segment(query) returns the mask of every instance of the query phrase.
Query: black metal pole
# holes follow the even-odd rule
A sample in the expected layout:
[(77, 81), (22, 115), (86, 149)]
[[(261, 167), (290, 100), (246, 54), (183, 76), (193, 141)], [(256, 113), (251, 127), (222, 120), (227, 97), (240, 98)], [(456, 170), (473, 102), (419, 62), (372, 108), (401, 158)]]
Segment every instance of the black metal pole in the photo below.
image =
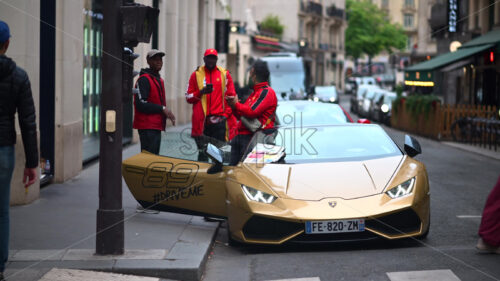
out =
[(102, 81), (101, 111), (100, 128), (100, 150), (99, 173), (99, 207), (97, 215), (96, 255), (118, 255), (124, 253), (124, 211), (122, 207), (122, 177), (121, 173), (123, 121), (122, 106), (122, 64), (121, 60), (123, 51), (122, 40), (122, 31), (120, 11), (122, 0), (105, 0), (103, 4), (103, 40)]

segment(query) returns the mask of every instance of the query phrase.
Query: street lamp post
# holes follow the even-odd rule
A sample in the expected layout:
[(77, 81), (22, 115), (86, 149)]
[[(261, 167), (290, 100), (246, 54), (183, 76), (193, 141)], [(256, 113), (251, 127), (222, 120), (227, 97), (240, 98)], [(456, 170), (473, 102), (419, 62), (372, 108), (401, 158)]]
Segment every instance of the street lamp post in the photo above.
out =
[(99, 207), (97, 211), (96, 236), (96, 255), (119, 255), (124, 253), (124, 211), (122, 207), (122, 177), (121, 172), (123, 121), (121, 84), (122, 86), (122, 31), (120, 11), (122, 0), (105, 0), (103, 4), (103, 45), (102, 78), (101, 112), (100, 127), (100, 150), (99, 173)]
[(123, 102), (131, 99), (131, 89), (133, 74), (133, 61), (138, 55), (133, 53), (132, 47), (136, 46), (139, 42), (149, 43), (153, 31), (157, 26), (159, 10), (136, 3), (132, 0), (105, 0), (103, 4), (103, 40), (102, 85), (100, 131), (99, 191), (99, 208), (97, 212), (96, 235), (96, 255), (119, 255), (124, 253), (124, 211), (122, 207), (122, 176), (121, 172), (122, 160), (123, 111)]

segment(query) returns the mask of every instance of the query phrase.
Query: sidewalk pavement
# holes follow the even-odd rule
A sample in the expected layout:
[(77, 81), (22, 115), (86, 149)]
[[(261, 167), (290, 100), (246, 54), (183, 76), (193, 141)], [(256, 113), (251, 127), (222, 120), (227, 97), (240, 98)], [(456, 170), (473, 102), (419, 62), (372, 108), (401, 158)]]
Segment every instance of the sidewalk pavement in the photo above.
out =
[(498, 147), (496, 151), (494, 149), (490, 149), (475, 145), (459, 143), (455, 142), (447, 142), (443, 141), (442, 144), (460, 149), (466, 151), (484, 156), (492, 158), (498, 160), (500, 160), (500, 147)]
[[(5, 273), (7, 280), (18, 281), (50, 280), (51, 277), (42, 277), (54, 268), (80, 269), (184, 280), (200, 280), (208, 254), (213, 242), (219, 223), (207, 222), (201, 217), (169, 213), (149, 214), (136, 212), (137, 203), (123, 181), (123, 207), (125, 214), (125, 254), (121, 256), (95, 256), (96, 212), (98, 208), (98, 196), (99, 164), (96, 162), (86, 167), (78, 176), (61, 184), (52, 184), (42, 189), (38, 200), (28, 205), (11, 207), (11, 233), (9, 259)], [(139, 152), (140, 146), (136, 144), (125, 148), (122, 153), (125, 159)], [(83, 278), (83, 280), (118, 280), (107, 276), (102, 279), (92, 278)], [(171, 128), (175, 131), (180, 128)]]

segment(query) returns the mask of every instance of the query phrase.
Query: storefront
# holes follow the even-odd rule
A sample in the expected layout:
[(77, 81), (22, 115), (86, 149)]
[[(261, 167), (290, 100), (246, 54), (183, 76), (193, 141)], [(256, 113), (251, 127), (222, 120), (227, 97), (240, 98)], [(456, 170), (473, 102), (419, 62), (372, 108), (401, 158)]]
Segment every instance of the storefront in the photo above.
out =
[[(82, 107), (83, 131), (82, 158), (84, 163), (89, 161), (98, 157), (99, 153), (99, 133), (100, 111), (99, 107), (102, 87), (102, 45), (103, 40), (102, 25), (103, 21), (102, 6), (102, 0), (85, 0), (84, 4), (83, 49), (83, 74)], [(123, 115), (124, 119), (123, 138), (123, 143), (129, 143), (132, 138), (132, 115), (133, 113), (132, 104), (130, 101), (123, 104)]]
[(449, 104), (462, 104), (491, 105), (500, 106), (500, 60), (497, 58), (500, 53), (500, 30), (495, 30), (468, 42), (454, 52), (441, 55), (429, 60), (412, 66), (405, 69), (405, 85), (415, 92), (426, 94), (432, 93), (442, 97), (444, 103)]

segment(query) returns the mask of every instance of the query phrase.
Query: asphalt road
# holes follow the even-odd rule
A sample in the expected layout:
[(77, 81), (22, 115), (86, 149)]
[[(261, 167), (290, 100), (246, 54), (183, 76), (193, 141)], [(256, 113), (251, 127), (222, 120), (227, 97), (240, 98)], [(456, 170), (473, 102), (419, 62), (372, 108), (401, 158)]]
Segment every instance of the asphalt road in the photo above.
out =
[[(480, 254), (475, 249), (480, 218), (486, 198), (500, 174), (500, 161), (447, 146), (436, 141), (416, 136), (422, 147), (423, 153), (415, 158), (425, 164), (429, 175), (431, 190), (431, 229), (427, 240), (377, 241), (357, 243), (310, 245), (286, 245), (277, 247), (261, 246), (228, 247), (225, 225), (221, 227), (207, 265), (203, 280), (207, 281), (224, 280), (323, 280), (389, 280), (393, 281), (410, 280), (500, 280), (500, 255)], [(390, 136), (402, 147), (404, 140), (404, 133), (384, 127)], [(341, 96), (341, 105), (349, 111), (349, 96)]]

